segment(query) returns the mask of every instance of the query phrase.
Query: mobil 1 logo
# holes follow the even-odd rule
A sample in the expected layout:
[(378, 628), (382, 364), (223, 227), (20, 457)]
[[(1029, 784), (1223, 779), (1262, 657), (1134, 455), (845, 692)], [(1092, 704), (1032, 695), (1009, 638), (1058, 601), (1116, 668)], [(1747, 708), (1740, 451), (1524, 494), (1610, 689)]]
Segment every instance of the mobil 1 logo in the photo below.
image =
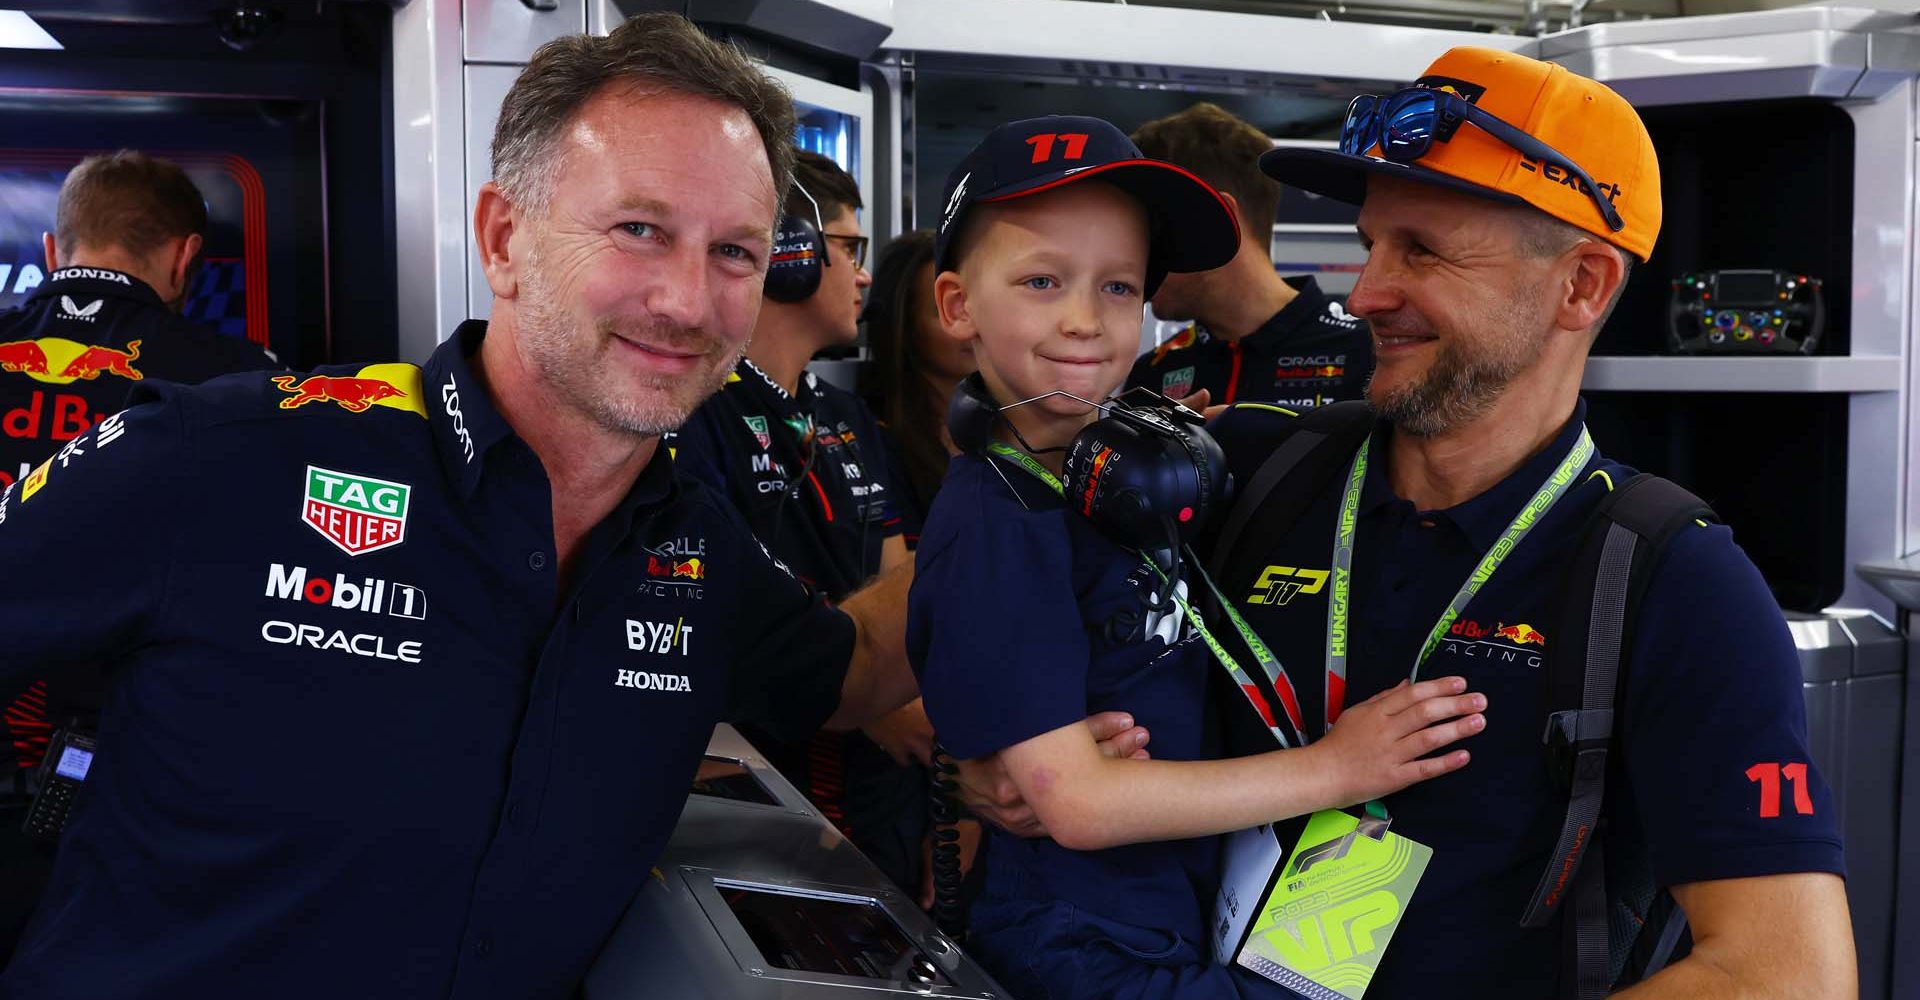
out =
[(426, 594), (422, 588), (371, 577), (350, 579), (343, 574), (335, 574), (330, 578), (323, 574), (310, 574), (306, 567), (274, 563), (269, 566), (265, 596), (281, 600), (304, 601), (313, 605), (424, 621), (427, 614)]

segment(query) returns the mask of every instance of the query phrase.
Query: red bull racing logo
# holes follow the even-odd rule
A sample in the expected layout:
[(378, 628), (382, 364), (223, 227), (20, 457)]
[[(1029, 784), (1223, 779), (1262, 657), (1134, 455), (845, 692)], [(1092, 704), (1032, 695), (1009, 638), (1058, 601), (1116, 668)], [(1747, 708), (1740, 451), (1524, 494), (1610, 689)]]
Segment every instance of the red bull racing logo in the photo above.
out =
[(1460, 620), (1449, 627), (1440, 648), (1453, 655), (1538, 668), (1542, 665), (1548, 638), (1543, 633), (1526, 623), (1509, 625), (1501, 621), (1492, 626), (1472, 620)]
[(129, 341), (125, 350), (84, 344), (62, 338), (50, 337), (0, 343), (0, 372), (22, 373), (38, 381), (54, 384), (69, 384), (78, 380), (93, 381), (106, 374), (137, 381), (145, 377), (133, 364), (139, 359), (141, 340)]
[(641, 593), (661, 597), (701, 598), (708, 569), (703, 538), (675, 538), (645, 549), (646, 577), (640, 588)]

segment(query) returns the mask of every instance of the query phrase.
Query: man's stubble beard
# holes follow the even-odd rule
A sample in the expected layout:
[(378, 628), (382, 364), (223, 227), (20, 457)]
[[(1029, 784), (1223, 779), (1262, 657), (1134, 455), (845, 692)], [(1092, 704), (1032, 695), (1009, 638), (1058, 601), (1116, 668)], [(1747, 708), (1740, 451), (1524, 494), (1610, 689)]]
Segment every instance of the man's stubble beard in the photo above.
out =
[[(720, 366), (681, 378), (646, 375), (638, 392), (627, 390), (616, 376), (608, 355), (613, 352), (614, 320), (599, 319), (590, 338), (577, 334), (568, 313), (558, 305), (537, 251), (529, 255), (522, 273), (517, 305), (521, 346), (554, 395), (589, 416), (597, 424), (614, 432), (651, 438), (678, 429), (702, 402), (719, 390), (744, 353), (744, 345)], [(712, 347), (712, 338), (656, 323), (657, 340), (681, 346)]]
[(1435, 361), (1422, 376), (1379, 396), (1370, 380), (1366, 394), (1380, 417), (1394, 425), (1397, 431), (1420, 437), (1433, 437), (1464, 427), (1487, 413), (1517, 377), (1535, 365), (1545, 349), (1545, 336), (1534, 330), (1526, 306), (1532, 299), (1532, 289), (1521, 289), (1498, 312), (1480, 325), (1498, 334), (1473, 344), (1456, 337), (1445, 340)]

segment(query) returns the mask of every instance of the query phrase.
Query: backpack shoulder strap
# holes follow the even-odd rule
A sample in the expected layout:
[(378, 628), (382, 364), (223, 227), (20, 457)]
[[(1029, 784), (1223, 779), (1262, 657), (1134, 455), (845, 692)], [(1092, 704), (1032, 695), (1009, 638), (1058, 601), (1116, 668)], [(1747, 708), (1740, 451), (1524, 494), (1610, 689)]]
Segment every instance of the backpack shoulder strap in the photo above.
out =
[(1322, 406), (1301, 417), (1293, 431), (1272, 452), (1246, 484), (1240, 487), (1210, 554), (1207, 569), (1215, 580), (1225, 582), (1230, 559), (1244, 551), (1263, 555), (1297, 519), (1373, 427), (1374, 417), (1369, 404), (1355, 399)]
[(1590, 850), (1600, 827), (1608, 759), (1615, 723), (1614, 707), (1632, 634), (1633, 619), (1664, 547), (1680, 530), (1715, 517), (1709, 506), (1688, 491), (1658, 476), (1643, 474), (1615, 486), (1592, 516), (1568, 573), (1558, 618), (1561, 635), (1555, 655), (1548, 657), (1546, 745), (1569, 789), (1568, 808), (1558, 840), (1520, 922), (1525, 927), (1546, 926), (1571, 889), (1576, 898), (1569, 926), (1573, 968), (1563, 979), (1563, 993), (1584, 1000), (1605, 997), (1618, 971), (1610, 955), (1605, 876), (1599, 854)]

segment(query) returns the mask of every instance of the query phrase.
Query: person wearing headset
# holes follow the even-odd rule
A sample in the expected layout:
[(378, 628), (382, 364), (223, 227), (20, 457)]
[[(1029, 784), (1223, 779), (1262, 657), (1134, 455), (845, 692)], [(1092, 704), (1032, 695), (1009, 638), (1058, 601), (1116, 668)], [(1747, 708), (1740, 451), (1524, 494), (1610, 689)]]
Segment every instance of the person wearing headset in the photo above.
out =
[[(855, 180), (826, 156), (799, 150), (792, 184), (779, 225), (759, 316), (745, 354), (720, 392), (700, 406), (671, 440), (677, 467), (728, 496), (769, 550), (807, 584), (835, 602), (883, 570), (912, 563), (905, 536), (915, 522), (907, 489), (899, 483), (874, 415), (856, 395), (818, 378), (805, 367), (817, 352), (856, 341), (864, 291), (872, 282), (857, 213), (864, 206)], [(931, 757), (931, 733), (917, 701), (859, 733), (821, 732), (800, 743), (775, 740), (761, 730), (746, 733), (756, 746), (892, 879), (908, 891), (922, 882), (922, 842), (927, 824), (925, 765)], [(660, 587), (698, 585), (699, 568), (688, 578), (664, 580)]]

